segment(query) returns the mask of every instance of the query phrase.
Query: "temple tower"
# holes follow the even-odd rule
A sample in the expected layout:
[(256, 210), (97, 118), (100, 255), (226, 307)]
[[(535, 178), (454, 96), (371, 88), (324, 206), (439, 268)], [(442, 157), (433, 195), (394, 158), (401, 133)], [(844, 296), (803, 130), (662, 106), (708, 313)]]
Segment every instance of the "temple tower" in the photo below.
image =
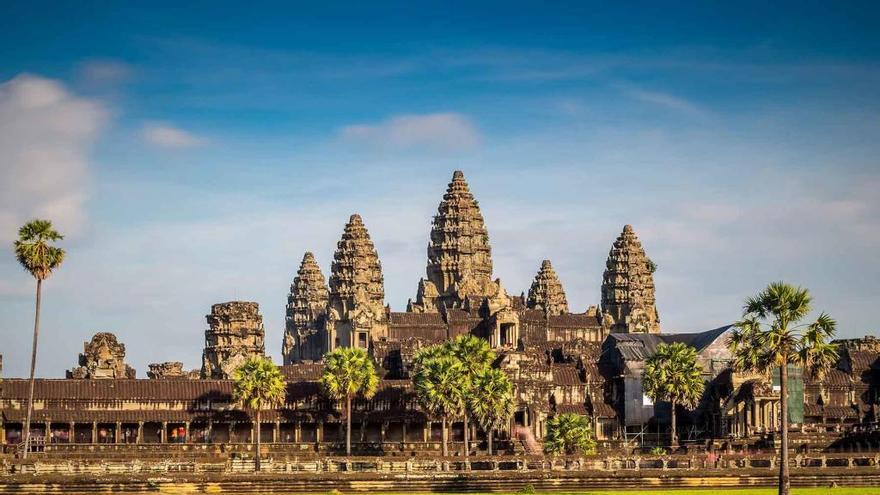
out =
[(543, 310), (550, 315), (559, 315), (568, 313), (568, 303), (562, 286), (549, 260), (543, 260), (540, 268), (529, 290), (527, 302), (527, 307), (533, 309), (539, 309)]
[(326, 314), (329, 295), (327, 285), (314, 256), (311, 252), (306, 252), (297, 273), (290, 287), (286, 316), (286, 326), (282, 351), (284, 364), (291, 364), (307, 360), (320, 360), (324, 351), (324, 342), (320, 334)]
[(614, 243), (608, 257), (602, 283), (602, 312), (613, 319), (612, 333), (647, 333), (656, 334), (660, 333), (660, 323), (655, 304), (655, 289), (653, 279), (654, 264), (646, 255), (631, 225), (626, 225), (621, 234)]
[(67, 378), (86, 379), (110, 379), (135, 378), (135, 370), (125, 363), (125, 345), (118, 342), (117, 338), (113, 333), (105, 332), (100, 332), (95, 334), (89, 342), (84, 343), (84, 351), (79, 356), (78, 362), (79, 366), (70, 370), (66, 374)]
[(258, 303), (234, 301), (212, 305), (211, 312), (206, 318), (210, 328), (205, 331), (205, 344), (201, 374), (201, 378), (220, 379), (229, 379), (237, 368), (251, 357), (263, 357), (265, 353), (263, 324), (259, 309)]
[(427, 280), (420, 281), (416, 302), (409, 304), (410, 311), (425, 312), (437, 311), (441, 302), (448, 308), (461, 307), (468, 296), (490, 297), (498, 291), (492, 279), (492, 261), (488, 235), (480, 209), (461, 171), (455, 171), (432, 222), (430, 241), (428, 248)]
[(378, 255), (360, 216), (354, 213), (346, 226), (341, 239), (338, 243), (331, 269), (329, 284), (329, 309), (327, 317), (326, 350), (330, 351), (339, 346), (367, 348), (372, 340), (387, 337), (388, 316), (384, 306), (384, 283)]

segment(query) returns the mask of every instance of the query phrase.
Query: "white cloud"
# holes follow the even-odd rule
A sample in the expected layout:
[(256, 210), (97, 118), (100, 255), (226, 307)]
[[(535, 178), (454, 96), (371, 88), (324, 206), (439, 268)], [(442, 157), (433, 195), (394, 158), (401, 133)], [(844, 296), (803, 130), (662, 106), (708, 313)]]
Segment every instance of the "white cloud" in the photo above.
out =
[(452, 112), (417, 115), (399, 115), (375, 124), (361, 124), (345, 126), (341, 130), (342, 137), (348, 141), (366, 144), (380, 148), (401, 150), (405, 149), (422, 148), (440, 151), (463, 151), (476, 148), (482, 140), (481, 134), (466, 116)]
[(4, 244), (13, 239), (18, 227), (27, 220), (36, 217), (50, 218), (62, 233), (76, 236), (84, 226), (91, 148), (106, 123), (108, 111), (96, 101), (75, 96), (59, 81), (28, 74), (22, 74), (0, 85), (0, 241)]
[(176, 149), (197, 147), (205, 144), (207, 140), (184, 130), (165, 123), (150, 122), (143, 126), (141, 135), (146, 142), (157, 147)]

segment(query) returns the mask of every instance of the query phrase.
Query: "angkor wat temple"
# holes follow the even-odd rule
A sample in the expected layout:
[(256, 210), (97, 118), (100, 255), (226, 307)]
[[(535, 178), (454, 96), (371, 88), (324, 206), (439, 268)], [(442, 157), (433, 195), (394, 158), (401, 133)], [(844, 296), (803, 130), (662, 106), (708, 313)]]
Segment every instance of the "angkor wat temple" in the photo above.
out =
[[(382, 265), (362, 217), (352, 214), (334, 253), (328, 282), (311, 252), (305, 253), (288, 295), (282, 370), (289, 384), (285, 405), (262, 415), (261, 431), (266, 441), (302, 449), (332, 450), (343, 437), (340, 409), (323, 395), (318, 382), (323, 354), (341, 345), (368, 349), (383, 376), (375, 398), (355, 400), (353, 417), (355, 449), (361, 452), (439, 451), (440, 422), (419, 409), (409, 376), (413, 357), (420, 348), (468, 333), (487, 340), (499, 355), (496, 365), (510, 375), (515, 384), (518, 406), (507, 431), (500, 431), (498, 441), (510, 451), (536, 451), (548, 418), (561, 413), (579, 413), (592, 418), (597, 438), (608, 448), (626, 441), (644, 444), (668, 442), (669, 404), (653, 404), (641, 391), (642, 365), (661, 342), (684, 342), (696, 348), (708, 385), (702, 401), (694, 410), (678, 410), (682, 442), (757, 442), (772, 437), (778, 425), (779, 394), (771, 379), (732, 372), (727, 344), (731, 328), (729, 324), (700, 333), (664, 334), (655, 302), (654, 268), (632, 227), (626, 224), (611, 246), (601, 284), (601, 304), (572, 313), (562, 285), (549, 259), (542, 262), (526, 295), (510, 295), (498, 278), (494, 278), (489, 234), (477, 203), (462, 173), (456, 171), (432, 221), (425, 273), (404, 313), (392, 311), (385, 303)], [(230, 373), (249, 356), (263, 356), (265, 351), (263, 322), (256, 302), (215, 303), (208, 316), (201, 371), (185, 371), (180, 363), (151, 363), (147, 379), (137, 379), (124, 361), (125, 347), (110, 333), (97, 333), (65, 379), (37, 379), (34, 417), (31, 427), (37, 437), (60, 443), (154, 443), (171, 441), (229, 443), (249, 441), (254, 429), (251, 413), (232, 404)], [(823, 380), (792, 372), (791, 421), (799, 432), (842, 435), (855, 425), (877, 422), (877, 391), (880, 386), (880, 342), (871, 337), (839, 342), (840, 360)], [(0, 383), (0, 440), (14, 444), (21, 438), (28, 380), (7, 378)], [(464, 433), (460, 422), (453, 425), (452, 440), (460, 441)], [(472, 438), (485, 439), (485, 433), (474, 428)], [(478, 440), (472, 448), (485, 448)]]

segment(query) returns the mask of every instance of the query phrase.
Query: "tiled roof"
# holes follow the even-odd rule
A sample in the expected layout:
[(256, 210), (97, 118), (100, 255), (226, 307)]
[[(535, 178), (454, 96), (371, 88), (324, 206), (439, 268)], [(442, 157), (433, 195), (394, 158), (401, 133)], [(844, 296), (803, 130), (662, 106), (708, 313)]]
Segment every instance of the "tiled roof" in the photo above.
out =
[(582, 313), (577, 314), (569, 313), (570, 314), (554, 315), (549, 317), (549, 324), (551, 328), (597, 328), (601, 326), (601, 322), (597, 317)]
[(581, 380), (580, 373), (573, 364), (558, 364), (552, 366), (553, 382), (558, 385), (579, 385), (585, 383)]
[(287, 381), (316, 381), (320, 379), (324, 367), (324, 363), (298, 363), (296, 364), (285, 365), (280, 367), (282, 374)]
[[(93, 380), (59, 379), (38, 379), (35, 383), (35, 397), (43, 399), (118, 400), (193, 400), (197, 398), (216, 399), (230, 396), (232, 392), (232, 380), (158, 380), (136, 379), (97, 379)], [(0, 382), (0, 398), (5, 399), (27, 397), (28, 379), (8, 379)]]
[(556, 414), (567, 414), (571, 413), (585, 416), (589, 414), (584, 404), (557, 404), (556, 407)]
[(445, 322), (444, 322), (441, 314), (437, 313), (394, 312), (390, 312), (390, 324), (394, 325), (417, 326), (438, 326), (445, 327)]

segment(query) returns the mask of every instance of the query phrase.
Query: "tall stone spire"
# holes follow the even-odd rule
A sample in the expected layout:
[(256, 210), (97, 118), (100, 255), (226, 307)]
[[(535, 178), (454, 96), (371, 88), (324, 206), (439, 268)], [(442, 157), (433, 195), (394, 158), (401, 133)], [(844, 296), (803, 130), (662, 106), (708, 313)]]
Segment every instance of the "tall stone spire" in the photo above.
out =
[(334, 255), (329, 283), (329, 318), (332, 324), (327, 350), (333, 350), (337, 345), (367, 347), (370, 340), (387, 335), (387, 317), (384, 307), (384, 282), (378, 255), (360, 216), (354, 213), (346, 226), (341, 239), (337, 244), (337, 249)]
[(329, 296), (325, 279), (312, 253), (307, 251), (303, 257), (299, 270), (290, 287), (288, 298), (285, 333), (283, 343), (283, 364), (290, 364), (306, 360), (319, 360), (323, 354), (323, 342), (319, 334), (326, 313)]
[(659, 317), (655, 305), (655, 289), (653, 279), (654, 264), (647, 256), (631, 225), (626, 225), (621, 234), (614, 243), (607, 259), (602, 286), (602, 310), (614, 320), (611, 332), (624, 333), (660, 333)]
[[(455, 171), (433, 220), (428, 249), (427, 280), (421, 280), (416, 302), (410, 305), (414, 311), (437, 311), (437, 302), (443, 302), (448, 307), (459, 307), (468, 296), (479, 296), (488, 297), (497, 292), (497, 288), (492, 280), (492, 261), (488, 235), (480, 209), (461, 171)], [(424, 296), (437, 294), (435, 301)]]
[(551, 315), (557, 315), (568, 313), (568, 303), (562, 286), (549, 260), (543, 260), (540, 268), (529, 290), (527, 302), (527, 307), (533, 309), (540, 309)]

